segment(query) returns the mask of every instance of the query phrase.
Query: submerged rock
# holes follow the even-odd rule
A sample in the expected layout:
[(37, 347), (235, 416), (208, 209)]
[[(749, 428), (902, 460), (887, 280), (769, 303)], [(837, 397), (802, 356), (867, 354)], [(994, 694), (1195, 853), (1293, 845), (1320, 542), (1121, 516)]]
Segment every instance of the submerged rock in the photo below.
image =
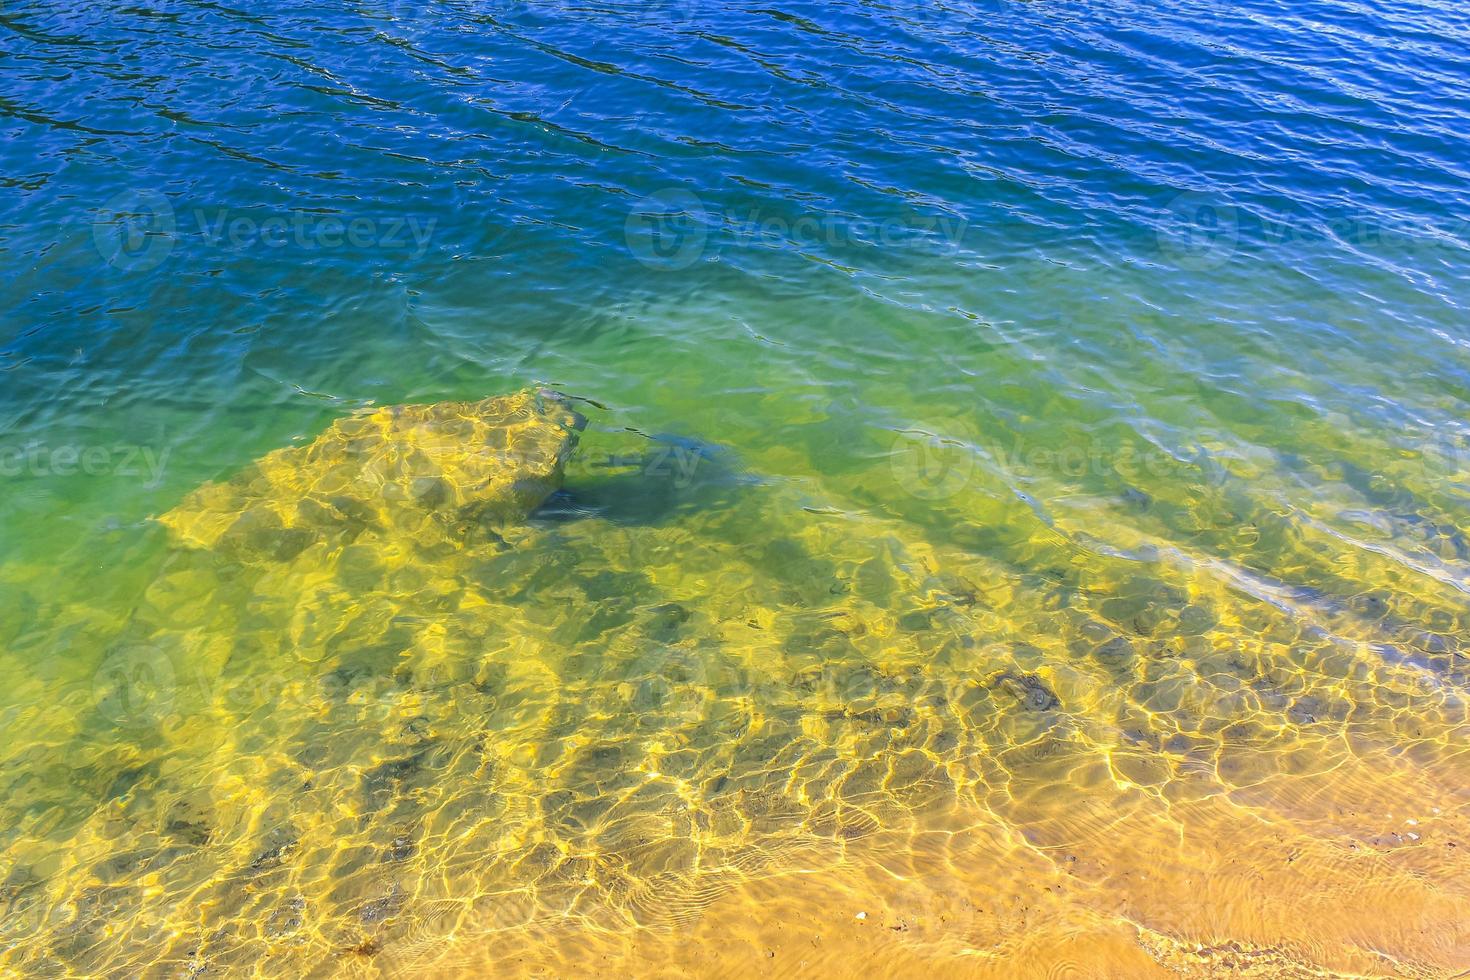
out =
[(243, 560), (288, 561), (320, 541), (335, 546), (349, 544), (367, 530), (412, 535), (422, 530), (457, 530), (519, 522), (560, 486), (564, 465), (586, 420), (553, 391), (528, 391), (476, 401), (385, 407), (339, 420), (309, 445), (273, 451), (229, 480), (200, 487), (160, 520), (180, 542), (197, 548), (221, 550)]

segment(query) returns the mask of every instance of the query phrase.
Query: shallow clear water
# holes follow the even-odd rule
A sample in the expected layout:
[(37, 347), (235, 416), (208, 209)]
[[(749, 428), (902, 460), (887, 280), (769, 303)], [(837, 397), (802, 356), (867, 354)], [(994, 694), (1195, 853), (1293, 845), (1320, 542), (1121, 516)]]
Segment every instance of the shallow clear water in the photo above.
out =
[[(1465, 11), (1448, 3), (739, 3), (672, 0), (612, 3), (82, 4), (8, 0), (0, 9), (0, 312), (0, 757), (0, 963), (19, 976), (431, 974), (465, 972), (891, 973), (1452, 975), (1470, 963), (1465, 639), (1470, 566), (1470, 260)], [(496, 538), (378, 533), (251, 570), (158, 524), (196, 489), (374, 406), (478, 399), (537, 385), (566, 392), (588, 420), (557, 495)]]

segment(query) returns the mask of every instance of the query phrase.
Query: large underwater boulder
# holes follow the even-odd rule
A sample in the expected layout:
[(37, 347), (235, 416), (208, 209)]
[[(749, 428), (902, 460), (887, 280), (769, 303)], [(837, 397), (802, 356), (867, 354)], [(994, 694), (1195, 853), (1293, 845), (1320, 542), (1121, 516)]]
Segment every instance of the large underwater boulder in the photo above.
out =
[(521, 521), (560, 486), (564, 464), (585, 421), (559, 394), (542, 389), (476, 401), (390, 406), (340, 419), (311, 444), (274, 450), (227, 481), (205, 484), (159, 519), (183, 545), (216, 550), (242, 560), (289, 560), (319, 541), (333, 547), (350, 543), (364, 533), (437, 537), (483, 526), (499, 526)]

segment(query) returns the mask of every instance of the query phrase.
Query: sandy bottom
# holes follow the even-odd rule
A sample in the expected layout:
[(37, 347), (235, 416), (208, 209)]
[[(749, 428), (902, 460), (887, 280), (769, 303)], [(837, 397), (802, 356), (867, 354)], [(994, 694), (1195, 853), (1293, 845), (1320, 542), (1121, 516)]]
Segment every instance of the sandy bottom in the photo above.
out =
[[(410, 495), (354, 510), (312, 482), (336, 516), (317, 534), (318, 511), (293, 507), (305, 469), (277, 466), (263, 485), (273, 508), (229, 547), (161, 547), (136, 603), (125, 611), (34, 600), (56, 643), (102, 640), (102, 664), (71, 683), (18, 673), (17, 741), (7, 751), (1, 961), (7, 975), (44, 977), (589, 975), (1356, 976), (1456, 977), (1470, 962), (1470, 766), (1460, 594), (1376, 550), (1346, 562), (1305, 522), (1254, 530), (1278, 576), (1208, 553), (1208, 536), (1240, 533), (1223, 519), (1186, 549), (1100, 512), (1088, 516), (1089, 547), (1054, 530), (1007, 537), (1005, 520), (981, 514), (967, 527), (987, 540), (958, 543), (714, 463), (702, 471), (696, 506), (675, 497), (656, 515), (554, 505), (516, 528), (439, 521)], [(450, 500), (459, 487), (419, 479), (437, 457), (388, 442), (380, 455), (405, 487)], [(1308, 577), (1336, 590), (1287, 588)]]

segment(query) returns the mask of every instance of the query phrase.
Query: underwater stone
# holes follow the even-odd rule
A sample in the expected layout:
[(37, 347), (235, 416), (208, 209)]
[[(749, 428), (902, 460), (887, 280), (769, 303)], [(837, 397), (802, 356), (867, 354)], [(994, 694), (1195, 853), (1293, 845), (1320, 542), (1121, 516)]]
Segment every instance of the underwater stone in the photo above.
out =
[(1134, 657), (1134, 649), (1132, 644), (1126, 639), (1122, 637), (1114, 637), (1099, 645), (1094, 651), (1094, 656), (1105, 665), (1113, 667), (1120, 667), (1131, 663)]
[(1208, 609), (1198, 605), (1187, 605), (1178, 614), (1178, 632), (1191, 635), (1201, 634), (1215, 627), (1216, 619), (1213, 613)]
[(390, 529), (450, 528), (520, 522), (561, 485), (564, 464), (585, 421), (555, 392), (529, 391), (477, 401), (384, 407), (338, 420), (310, 445), (273, 451), (227, 481), (203, 485), (159, 520), (183, 543), (251, 560), (286, 561), (321, 541), (333, 547), (350, 543), (365, 532)]
[(905, 613), (898, 618), (898, 628), (906, 632), (921, 632), (932, 628), (932, 610), (921, 609)]
[(989, 682), (991, 686), (1000, 688), (1015, 698), (1028, 711), (1050, 711), (1058, 709), (1061, 705), (1060, 700), (1042, 678), (1033, 674), (1022, 674), (1014, 671), (1006, 670), (994, 676)]

